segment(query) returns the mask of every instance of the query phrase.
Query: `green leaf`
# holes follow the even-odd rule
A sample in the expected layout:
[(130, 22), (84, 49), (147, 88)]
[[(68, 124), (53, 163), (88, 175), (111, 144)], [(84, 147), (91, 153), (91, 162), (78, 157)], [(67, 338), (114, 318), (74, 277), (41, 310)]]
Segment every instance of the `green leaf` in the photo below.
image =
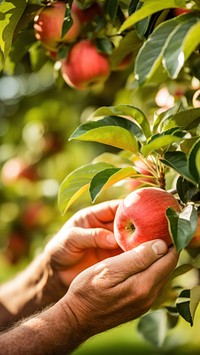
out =
[(177, 191), (180, 198), (183, 203), (185, 203), (189, 202), (192, 198), (193, 197), (199, 192), (199, 189), (193, 184), (185, 179), (181, 176), (179, 176), (179, 177), (176, 184)]
[[(181, 138), (179, 135), (180, 131), (176, 129), (175, 128), (174, 132), (171, 131), (167, 131), (153, 135), (147, 144), (142, 146), (141, 150), (144, 156), (146, 156), (153, 151), (160, 149), (172, 144), (172, 143), (177, 142), (181, 140)], [(176, 134), (177, 132), (177, 135), (174, 135)]]
[(142, 334), (144, 338), (153, 344), (157, 346), (162, 346), (166, 337), (167, 332), (168, 328), (168, 323), (167, 312), (164, 310), (156, 310), (141, 317), (138, 324), (138, 332)]
[(196, 230), (198, 222), (198, 213), (196, 209), (193, 205), (189, 204), (179, 213), (178, 213), (172, 208), (168, 208), (166, 212), (166, 214), (168, 221), (170, 233), (174, 244), (176, 248), (177, 252), (179, 252), (186, 247), (192, 239), (193, 236)]
[[(196, 22), (197, 18), (196, 17), (191, 19), (192, 14), (187, 14), (183, 16), (178, 16), (174, 18), (167, 21), (162, 22), (159, 26), (157, 26), (153, 32), (148, 38), (139, 51), (136, 59), (135, 66), (135, 76), (139, 83), (140, 86), (151, 77), (155, 72), (158, 68), (162, 60), (165, 52), (165, 59), (164, 64), (166, 61), (166, 52), (167, 54), (167, 59), (170, 61), (173, 54), (172, 49), (167, 51), (168, 46), (172, 47), (173, 41), (173, 37), (176, 33), (178, 31), (190, 20)], [(180, 58), (178, 58), (178, 66), (179, 62)], [(177, 64), (177, 57), (176, 62)]]
[(136, 170), (132, 167), (121, 168), (109, 168), (102, 171), (101, 171), (94, 176), (91, 182), (89, 191), (91, 196), (92, 201), (93, 203), (100, 193), (119, 181), (120, 181), (134, 174), (137, 174)]
[(98, 121), (89, 121), (79, 126), (74, 132), (69, 139), (70, 140), (75, 139), (85, 141), (90, 141), (97, 142), (113, 146), (118, 148), (127, 150), (136, 153), (138, 150), (138, 142), (134, 136), (141, 136), (142, 132), (139, 126), (127, 119), (121, 117), (113, 116), (108, 116)]
[(10, 51), (12, 43), (14, 32), (19, 20), (23, 13), (26, 6), (27, 5), (26, 0), (18, 0), (16, 5), (16, 0), (5, 0), (0, 6), (0, 42), (1, 54), (3, 54), (2, 62), (0, 64), (0, 70), (2, 69), (5, 61)]
[(122, 105), (118, 104), (120, 105), (111, 106), (107, 106), (101, 107), (95, 111), (94, 112), (90, 117), (92, 118), (105, 116), (109, 115), (122, 116), (129, 116), (138, 123), (147, 138), (151, 135), (151, 131), (149, 122), (147, 118), (143, 112), (138, 108), (134, 106), (130, 105)]
[[(188, 32), (190, 32), (191, 28), (195, 25), (195, 30), (196, 28), (197, 21), (200, 23), (197, 18), (192, 16), (188, 18), (189, 19), (185, 22), (181, 23), (177, 26), (175, 28), (172, 35), (170, 36), (170, 40), (168, 44), (164, 50), (163, 55), (162, 63), (168, 74), (171, 78), (175, 79), (178, 75), (184, 64), (185, 60), (184, 47), (184, 43), (187, 42), (187, 38), (185, 38)], [(191, 50), (196, 49), (196, 44), (194, 48), (191, 47), (190, 51), (188, 51), (187, 55), (191, 54)], [(196, 33), (197, 38), (200, 40), (200, 34)], [(186, 16), (188, 17), (188, 15), (184, 15), (184, 17)], [(189, 36), (189, 40), (191, 41), (191, 39)]]
[(194, 178), (200, 188), (200, 137), (195, 143), (191, 149), (188, 156), (188, 164), (189, 170), (191, 174)]
[(196, 286), (195, 286), (190, 290), (183, 290), (179, 296), (177, 300), (177, 304), (176, 305), (180, 315), (188, 322), (189, 322), (191, 326), (193, 325), (194, 321), (195, 314), (198, 306), (200, 302), (200, 286), (198, 285)]
[(185, 5), (185, 1), (183, 0), (164, 0), (160, 1), (154, 0), (150, 0), (143, 3), (145, 4), (137, 11), (136, 11), (130, 16), (127, 19), (122, 25), (119, 31), (122, 32), (141, 20), (151, 15), (164, 9), (180, 7), (184, 7)]
[(69, 207), (82, 195), (85, 191), (89, 189), (89, 185), (91, 180), (98, 172), (107, 168), (111, 168), (114, 167), (110, 164), (102, 163), (98, 163), (94, 164), (88, 164), (81, 167), (75, 170), (68, 175), (61, 184), (59, 188), (58, 197), (58, 205), (60, 210), (63, 215)]
[(178, 126), (184, 129), (189, 130), (193, 127), (198, 125), (200, 120), (200, 108), (189, 108), (191, 109), (184, 110), (177, 113), (170, 117), (169, 118), (166, 122), (164, 126), (164, 129), (170, 129), (170, 128)]
[(177, 308), (179, 313), (183, 318), (184, 319), (192, 326), (193, 325), (193, 321), (190, 310), (190, 290), (183, 290), (180, 294), (177, 300), (176, 305)]
[(135, 58), (138, 51), (141, 46), (142, 42), (138, 37), (135, 30), (132, 31), (128, 32), (120, 41), (119, 45), (114, 49), (113, 48), (112, 53), (109, 57), (109, 60), (111, 64), (111, 68), (112, 67), (116, 68), (119, 63), (129, 54), (131, 53), (134, 59), (134, 56)]
[(175, 151), (173, 152), (167, 152), (164, 157), (164, 159), (160, 159), (163, 163), (164, 164), (172, 168), (176, 171), (183, 177), (190, 181), (190, 182), (195, 183), (194, 179), (190, 173), (187, 166), (187, 159), (186, 154), (180, 151)]
[(112, 22), (114, 22), (116, 18), (118, 7), (119, 0), (107, 0), (106, 2), (106, 6), (105, 10), (106, 12), (109, 16)]

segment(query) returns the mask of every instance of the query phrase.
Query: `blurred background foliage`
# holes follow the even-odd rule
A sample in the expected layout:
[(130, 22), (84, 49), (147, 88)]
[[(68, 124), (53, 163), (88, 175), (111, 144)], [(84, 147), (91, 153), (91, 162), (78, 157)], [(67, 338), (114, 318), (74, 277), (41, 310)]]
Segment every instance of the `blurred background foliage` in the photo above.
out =
[[(85, 91), (78, 91), (66, 85), (54, 66), (54, 61), (46, 55), (45, 50), (30, 36), (30, 42), (35, 44), (21, 54), (18, 46), (13, 46), (10, 57), (0, 75), (0, 163), (1, 169), (0, 192), (0, 282), (4, 282), (21, 270), (31, 261), (36, 254), (40, 253), (46, 243), (73, 213), (91, 203), (87, 193), (69, 208), (66, 215), (62, 216), (58, 208), (57, 199), (58, 188), (63, 179), (74, 169), (89, 162), (102, 152), (116, 152), (113, 148), (94, 143), (72, 141), (68, 142), (69, 137), (79, 124), (85, 121), (91, 112), (101, 106), (120, 104), (131, 104), (139, 108), (152, 120), (156, 111), (158, 113), (178, 103), (186, 108), (192, 105), (196, 107), (200, 106), (198, 96), (200, 74), (199, 69), (199, 53), (193, 53), (175, 81), (158, 71), (147, 84), (142, 87), (138, 87), (135, 82), (133, 72), (134, 61), (129, 67), (121, 71), (113, 71), (107, 80), (104, 86)], [(137, 332), (137, 321), (132, 322), (94, 337), (81, 346), (74, 354), (138, 354), (168, 354), (175, 350), (177, 355), (192, 354), (198, 354), (200, 346), (199, 334), (199, 323), (200, 315), (196, 314), (197, 321), (192, 329), (182, 319), (176, 328), (170, 331), (165, 343), (161, 349), (156, 348), (142, 339)], [(119, 187), (113, 187), (105, 192), (95, 203), (120, 196), (122, 192)], [(164, 18), (171, 15), (167, 11)], [(173, 175), (170, 182), (173, 184)], [(140, 46), (143, 41), (139, 39)], [(187, 281), (191, 278), (189, 274)]]

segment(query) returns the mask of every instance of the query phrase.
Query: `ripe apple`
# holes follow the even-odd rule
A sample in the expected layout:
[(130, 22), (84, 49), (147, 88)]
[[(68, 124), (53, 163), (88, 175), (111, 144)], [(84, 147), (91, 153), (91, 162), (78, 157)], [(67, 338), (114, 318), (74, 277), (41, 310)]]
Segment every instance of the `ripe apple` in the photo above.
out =
[(174, 16), (178, 16), (183, 14), (191, 12), (191, 10), (183, 8), (174, 8), (173, 11)]
[(109, 60), (107, 55), (100, 53), (92, 40), (84, 39), (73, 45), (69, 51), (66, 59), (61, 61), (61, 73), (66, 83), (70, 86), (77, 89), (82, 90), (86, 89), (99, 83), (103, 83), (108, 77), (110, 73), (110, 65)]
[(193, 237), (191, 241), (188, 246), (188, 248), (200, 248), (200, 213), (198, 216), (198, 223), (197, 228)]
[(38, 176), (37, 172), (34, 166), (33, 165), (29, 165), (23, 158), (19, 157), (14, 157), (5, 162), (2, 168), (1, 175), (2, 182), (6, 185), (11, 185), (15, 183), (17, 181), (22, 178), (24, 178), (28, 180), (33, 181), (37, 180)]
[(89, 7), (85, 8), (81, 8), (81, 4), (76, 1), (75, 0), (72, 4), (72, 13), (77, 15), (77, 16), (79, 20), (82, 25), (87, 23), (91, 23), (97, 16), (101, 16), (105, 13), (104, 12), (102, 5), (98, 2), (97, 1), (92, 3)]
[(71, 43), (75, 41), (79, 35), (81, 30), (81, 25), (76, 14), (72, 13), (72, 17), (73, 23), (72, 25), (65, 35), (62, 38), (62, 28), (64, 21), (66, 8), (66, 4), (61, 1), (56, 1), (48, 5), (37, 14), (34, 19), (34, 24), (35, 34), (36, 38), (42, 42), (46, 48), (53, 52), (57, 49), (58, 44), (62, 42), (67, 43)]
[(166, 242), (168, 246), (172, 244), (172, 242), (168, 228), (168, 223), (166, 215), (166, 209), (170, 207), (174, 208), (177, 212), (180, 211), (180, 205), (174, 196), (168, 192), (159, 188), (149, 187), (145, 187), (134, 191), (127, 195), (125, 198), (120, 204), (117, 210), (114, 221), (114, 232), (116, 240), (120, 247), (125, 251), (129, 250), (147, 241), (157, 239), (162, 239)]

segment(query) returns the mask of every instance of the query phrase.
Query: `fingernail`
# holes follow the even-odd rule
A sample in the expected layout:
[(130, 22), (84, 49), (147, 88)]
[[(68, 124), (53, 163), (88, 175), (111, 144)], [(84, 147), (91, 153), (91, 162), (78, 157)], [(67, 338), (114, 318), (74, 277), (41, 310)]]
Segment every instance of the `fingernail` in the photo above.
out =
[(167, 246), (165, 242), (162, 240), (158, 240), (152, 244), (152, 248), (155, 253), (157, 256), (161, 256), (165, 254), (166, 254), (167, 250)]
[(115, 238), (113, 234), (108, 234), (106, 238), (108, 243), (109, 244), (115, 246), (113, 245), (117, 245), (116, 239)]

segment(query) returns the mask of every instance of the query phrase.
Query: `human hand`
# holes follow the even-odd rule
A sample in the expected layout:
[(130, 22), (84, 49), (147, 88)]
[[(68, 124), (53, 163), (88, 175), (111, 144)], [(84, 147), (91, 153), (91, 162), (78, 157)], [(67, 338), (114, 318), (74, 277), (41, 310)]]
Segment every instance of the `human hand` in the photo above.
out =
[(98, 333), (134, 319), (145, 313), (150, 309), (157, 297), (160, 291), (165, 284), (170, 274), (176, 266), (179, 257), (173, 248), (168, 249), (164, 241), (150, 241), (141, 245), (136, 248), (100, 262), (79, 274), (72, 283), (66, 295), (61, 299), (62, 305), (66, 310), (69, 315), (69, 308), (81, 332), (84, 340)]
[(64, 285), (68, 287), (74, 278), (82, 271), (90, 266), (111, 256), (121, 253), (121, 250), (115, 240), (113, 233), (113, 224), (115, 213), (120, 201), (118, 200), (114, 200), (105, 202), (83, 209), (78, 212), (68, 221), (65, 224), (49, 243), (45, 249), (45, 254), (54, 274), (56, 273)]

